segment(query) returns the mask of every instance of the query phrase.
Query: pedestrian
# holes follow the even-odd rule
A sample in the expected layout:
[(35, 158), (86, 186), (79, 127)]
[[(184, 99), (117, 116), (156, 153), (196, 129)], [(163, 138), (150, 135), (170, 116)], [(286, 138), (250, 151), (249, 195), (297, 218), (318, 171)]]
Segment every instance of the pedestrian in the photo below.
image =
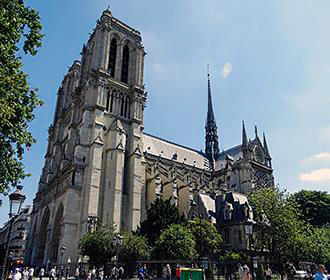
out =
[(180, 280), (180, 276), (181, 270), (180, 269), (180, 265), (177, 265), (176, 270), (176, 280)]
[(118, 274), (117, 279), (120, 280), (123, 278), (124, 270), (122, 266), (120, 266), (118, 270)]
[(25, 267), (23, 271), (22, 276), (23, 280), (28, 280), (29, 278), (29, 274), (28, 267)]
[(104, 276), (104, 271), (103, 267), (101, 267), (98, 272), (99, 279), (102, 280), (103, 280)]
[(77, 267), (75, 271), (75, 279), (78, 280), (80, 275), (79, 267)]
[(113, 279), (113, 280), (117, 278), (117, 268), (118, 267), (114, 266), (111, 271), (111, 279)]
[(20, 268), (16, 268), (12, 279), (15, 280), (21, 280), (22, 279), (22, 275), (19, 269)]
[(243, 280), (250, 280), (250, 270), (248, 266), (246, 265), (243, 266), (244, 271), (243, 276)]
[(321, 264), (318, 267), (318, 272), (315, 274), (314, 279), (317, 280), (327, 280), (327, 276), (325, 274), (325, 266)]
[(92, 267), (91, 274), (91, 280), (94, 280), (96, 276), (96, 268), (94, 267)]
[(163, 271), (163, 278), (166, 280), (170, 280), (171, 278), (171, 269), (169, 264), (167, 264)]
[(42, 266), (39, 273), (40, 280), (42, 280), (44, 276), (45, 272), (45, 270)]
[(244, 273), (244, 269), (242, 265), (241, 265), (239, 262), (238, 267), (239, 280), (243, 280)]
[(68, 279), (70, 275), (69, 276), (70, 271), (70, 267), (68, 265), (65, 269), (65, 279)]
[(56, 266), (54, 267), (52, 267), (49, 274), (50, 274), (50, 278), (51, 280), (55, 280), (56, 272)]
[(140, 266), (139, 270), (138, 271), (138, 279), (140, 280), (144, 280), (145, 278), (145, 271), (143, 266)]
[(266, 271), (265, 270), (266, 280), (271, 280), (272, 276), (272, 271), (269, 266), (268, 264)]
[(28, 274), (29, 276), (29, 280), (33, 280), (34, 273), (34, 269), (32, 266), (29, 270)]
[(90, 269), (87, 275), (87, 280), (91, 280), (91, 271)]

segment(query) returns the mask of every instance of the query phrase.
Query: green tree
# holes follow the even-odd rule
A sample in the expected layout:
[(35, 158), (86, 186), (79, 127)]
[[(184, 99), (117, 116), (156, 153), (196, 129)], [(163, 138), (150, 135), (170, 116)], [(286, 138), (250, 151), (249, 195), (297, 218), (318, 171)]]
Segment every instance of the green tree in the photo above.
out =
[(187, 226), (188, 230), (192, 233), (195, 241), (195, 249), (198, 255), (197, 258), (206, 257), (212, 258), (220, 253), (220, 247), (222, 242), (222, 238), (220, 234), (214, 225), (208, 221), (204, 219), (200, 220), (198, 217), (193, 220), (188, 221)]
[(114, 234), (114, 230), (113, 226), (107, 225), (105, 226), (101, 226), (97, 227), (95, 231), (89, 232), (84, 235), (81, 239), (79, 244), (79, 248), (82, 255), (86, 255), (89, 257), (91, 265), (99, 266), (103, 266), (116, 254), (115, 249), (113, 243)]
[(147, 219), (141, 222), (140, 226), (136, 232), (140, 235), (146, 236), (150, 245), (153, 246), (163, 230), (167, 228), (173, 224), (180, 224), (184, 222), (184, 217), (180, 215), (177, 207), (170, 202), (170, 200), (166, 200), (156, 199), (151, 205), (151, 206), (147, 211)]
[(119, 254), (119, 261), (125, 264), (125, 274), (131, 278), (137, 270), (137, 266), (134, 262), (138, 260), (145, 260), (149, 258), (151, 249), (149, 246), (145, 237), (134, 234), (126, 231), (122, 233), (123, 235), (123, 244), (120, 249)]
[(130, 232), (123, 232), (123, 244), (120, 250), (119, 255), (119, 260), (123, 262), (134, 262), (138, 260), (144, 260), (149, 258), (150, 256), (150, 248), (145, 237), (134, 234)]
[(326, 192), (318, 191), (314, 191), (302, 190), (295, 193), (290, 196), (290, 197), (294, 202), (298, 204), (300, 210), (306, 222), (307, 222), (314, 226), (323, 226), (330, 223), (330, 195)]
[(193, 236), (191, 232), (183, 225), (173, 224), (162, 232), (159, 238), (156, 242), (153, 253), (157, 259), (178, 260), (182, 260), (195, 259), (196, 257), (195, 245), (195, 241)]
[(322, 227), (324, 228), (313, 227), (309, 235), (309, 247), (308, 245), (309, 260), (314, 262), (317, 263), (330, 263), (330, 227)]
[(286, 193), (281, 191), (277, 188), (264, 188), (250, 194), (249, 199), (252, 205), (256, 206), (256, 219), (258, 223), (256, 229), (256, 238), (255, 247), (261, 251), (266, 248), (274, 259), (287, 258), (294, 260), (301, 258), (306, 252), (306, 241), (308, 241), (306, 233), (306, 225), (300, 218), (299, 210), (296, 204), (290, 200), (287, 199)]
[(36, 89), (31, 88), (28, 81), (28, 76), (22, 70), (23, 65), (19, 46), (23, 47), (23, 53), (33, 55), (37, 54), (37, 50), (41, 45), (41, 39), (42, 39), (40, 18), (37, 11), (29, 7), (25, 6), (23, 0), (1, 0), (0, 5), (0, 105), (0, 193), (7, 192), (10, 186), (16, 186), (26, 175), (22, 161), (25, 148), (29, 149), (35, 141), (28, 129), (29, 123), (33, 120), (34, 116), (33, 111), (37, 106), (41, 105), (41, 101), (37, 98)]

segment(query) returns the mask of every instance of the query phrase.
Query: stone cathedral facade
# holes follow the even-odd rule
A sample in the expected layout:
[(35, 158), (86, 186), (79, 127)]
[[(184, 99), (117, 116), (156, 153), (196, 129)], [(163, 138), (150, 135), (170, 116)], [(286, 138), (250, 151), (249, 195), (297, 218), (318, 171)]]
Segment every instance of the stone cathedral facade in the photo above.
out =
[(201, 152), (148, 134), (144, 130), (144, 109), (146, 105), (147, 95), (144, 85), (144, 60), (145, 54), (141, 33), (115, 18), (110, 11), (104, 11), (87, 43), (83, 47), (80, 61), (75, 61), (64, 78), (58, 90), (56, 106), (53, 122), (49, 128), (48, 146), (36, 196), (34, 200), (30, 237), (27, 245), (26, 262), (35, 265), (43, 265), (60, 262), (59, 250), (63, 244), (66, 248), (63, 261), (69, 257), (73, 262), (77, 261), (79, 253), (77, 247), (81, 236), (95, 227), (97, 223), (114, 223), (118, 229), (123, 228), (133, 231), (146, 216), (146, 210), (156, 198), (169, 199), (179, 208), (180, 213), (187, 215), (194, 196), (198, 191), (211, 196), (228, 191), (244, 193), (273, 183), (271, 160), (265, 137), (261, 141), (256, 130), (254, 140), (248, 140), (243, 122), (242, 140), (240, 145), (221, 152), (219, 148), (217, 128), (213, 112), (210, 79), (208, 74), (208, 109), (205, 130), (205, 151)]

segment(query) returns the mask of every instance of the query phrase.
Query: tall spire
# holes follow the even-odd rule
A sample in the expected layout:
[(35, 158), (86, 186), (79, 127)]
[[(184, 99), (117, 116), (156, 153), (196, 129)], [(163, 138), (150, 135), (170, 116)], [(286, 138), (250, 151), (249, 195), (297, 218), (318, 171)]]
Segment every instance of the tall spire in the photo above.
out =
[(216, 122), (213, 111), (212, 100), (211, 89), (210, 80), (209, 65), (207, 65), (208, 90), (208, 106), (207, 117), (205, 127), (206, 136), (205, 137), (205, 154), (206, 156), (209, 160), (213, 168), (213, 163), (217, 158), (219, 154), (219, 146), (218, 139)]
[(266, 139), (265, 133), (263, 133), (263, 144), (265, 153), (269, 158), (270, 156), (270, 155)]
[(247, 139), (247, 136), (245, 126), (244, 121), (242, 121), (242, 145), (245, 149), (247, 146), (247, 141), (248, 143)]
[(256, 124), (255, 127), (255, 138), (258, 138), (258, 129)]

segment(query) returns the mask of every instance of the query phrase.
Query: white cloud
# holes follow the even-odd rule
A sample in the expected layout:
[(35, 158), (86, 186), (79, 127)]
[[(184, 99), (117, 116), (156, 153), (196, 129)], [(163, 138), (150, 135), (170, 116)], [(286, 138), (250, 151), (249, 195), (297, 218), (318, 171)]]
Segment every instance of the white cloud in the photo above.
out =
[(313, 171), (309, 173), (300, 173), (300, 177), (299, 175), (300, 181), (307, 182), (315, 182), (330, 181), (330, 168), (324, 168), (322, 169), (318, 169)]
[(304, 161), (313, 161), (326, 160), (330, 160), (330, 153), (328, 152), (322, 152), (318, 154), (315, 154), (303, 160)]
[(223, 78), (227, 78), (231, 73), (233, 69), (233, 67), (231, 63), (225, 63), (221, 72), (221, 74)]
[(153, 71), (159, 73), (164, 71), (165, 70), (163, 66), (160, 64), (157, 63), (153, 65)]

